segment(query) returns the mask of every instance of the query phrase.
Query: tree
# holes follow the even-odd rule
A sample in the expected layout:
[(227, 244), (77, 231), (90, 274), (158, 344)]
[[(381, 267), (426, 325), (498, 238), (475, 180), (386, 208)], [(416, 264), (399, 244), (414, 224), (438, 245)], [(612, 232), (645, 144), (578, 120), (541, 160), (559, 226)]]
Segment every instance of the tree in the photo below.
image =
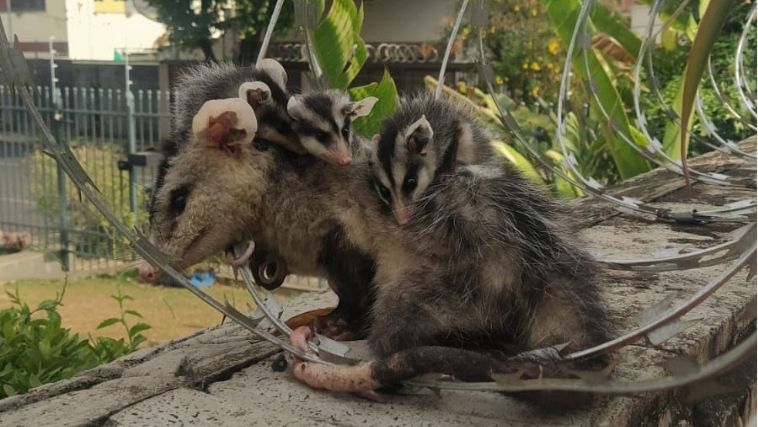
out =
[[(202, 50), (206, 61), (218, 61), (212, 49), (214, 36), (223, 35), (226, 31), (237, 30), (240, 40), (237, 56), (238, 61), (245, 63), (253, 61), (259, 49), (275, 0), (147, 0), (150, 5), (155, 8), (159, 21), (166, 25), (171, 43), (183, 48)], [(293, 9), (292, 2), (286, 0), (277, 27), (278, 31), (291, 27), (293, 19)]]

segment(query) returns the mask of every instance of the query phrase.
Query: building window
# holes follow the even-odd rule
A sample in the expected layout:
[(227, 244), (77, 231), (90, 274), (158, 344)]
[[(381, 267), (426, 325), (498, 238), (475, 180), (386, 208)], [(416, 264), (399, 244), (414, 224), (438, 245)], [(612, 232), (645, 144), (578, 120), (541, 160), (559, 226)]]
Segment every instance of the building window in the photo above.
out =
[(126, 11), (126, 0), (99, 0), (95, 2), (95, 13), (113, 13), (124, 14)]
[[(44, 12), (46, 9), (46, 0), (12, 0), (11, 4), (11, 8), (13, 12)], [(7, 12), (7, 6), (8, 0), (0, 0), (0, 11)]]

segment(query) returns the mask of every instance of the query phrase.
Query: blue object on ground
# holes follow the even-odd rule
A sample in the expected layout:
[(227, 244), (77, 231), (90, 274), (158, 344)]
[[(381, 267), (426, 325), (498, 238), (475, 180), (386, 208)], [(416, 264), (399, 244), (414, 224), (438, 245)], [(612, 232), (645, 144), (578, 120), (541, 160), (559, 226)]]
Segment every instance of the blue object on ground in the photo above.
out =
[[(192, 285), (198, 288), (202, 288), (206, 287), (211, 286), (216, 283), (216, 275), (213, 269), (209, 270), (196, 270), (192, 275), (187, 277)], [(158, 283), (165, 285), (172, 286), (180, 286), (178, 282), (172, 278), (168, 277)]]

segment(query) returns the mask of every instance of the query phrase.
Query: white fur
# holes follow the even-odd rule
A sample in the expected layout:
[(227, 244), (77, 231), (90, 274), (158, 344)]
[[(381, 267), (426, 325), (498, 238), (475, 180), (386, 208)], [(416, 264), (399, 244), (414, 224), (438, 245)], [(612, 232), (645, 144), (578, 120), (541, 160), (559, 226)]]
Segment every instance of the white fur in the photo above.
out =
[(360, 117), (367, 116), (371, 111), (378, 100), (378, 98), (370, 96), (358, 101), (351, 103), (351, 107), (350, 114), (353, 117)]
[(279, 62), (273, 59), (265, 58), (260, 61), (257, 68), (262, 71), (266, 72), (282, 89), (285, 89), (288, 77), (284, 68)]

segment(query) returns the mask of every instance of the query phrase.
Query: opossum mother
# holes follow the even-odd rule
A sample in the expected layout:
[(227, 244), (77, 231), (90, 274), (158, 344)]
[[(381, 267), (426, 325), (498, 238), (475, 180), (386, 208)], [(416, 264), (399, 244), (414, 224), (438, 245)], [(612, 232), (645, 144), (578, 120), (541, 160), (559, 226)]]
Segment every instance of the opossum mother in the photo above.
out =
[[(153, 233), (165, 247), (173, 247), (178, 255), (203, 247), (209, 227), (223, 228), (225, 238), (232, 239), (238, 233), (247, 233), (286, 259), (298, 271), (324, 274), (322, 262), (327, 257), (348, 267), (354, 264), (376, 272), (376, 288), (380, 297), (373, 311), (369, 342), (382, 360), (365, 366), (370, 380), (362, 383), (371, 389), (419, 372), (420, 368), (446, 372), (464, 379), (481, 379), (498, 366), (498, 358), (484, 357), (489, 364), (472, 376), (467, 358), (485, 354), (510, 354), (526, 349), (571, 341), (571, 349), (591, 345), (608, 338), (604, 310), (594, 285), (592, 263), (564, 231), (554, 205), (507, 166), (490, 167), (472, 166), (457, 170), (431, 188), (414, 223), (399, 227), (374, 192), (367, 152), (358, 149), (350, 168), (330, 167), (322, 162), (304, 168), (276, 147), (241, 146), (239, 150), (229, 150), (207, 138), (208, 133), (200, 128), (167, 175), (164, 190), (157, 198)], [(340, 384), (322, 381), (324, 372), (301, 364), (295, 374), (315, 386), (342, 389)], [(349, 248), (363, 257), (342, 258), (336, 248)], [(176, 202), (175, 190), (190, 187), (181, 203)], [(229, 124), (226, 135), (235, 134), (239, 124)], [(177, 230), (181, 230), (183, 245), (176, 246)], [(212, 134), (225, 141), (223, 132)], [(366, 287), (360, 293), (371, 294)]]

